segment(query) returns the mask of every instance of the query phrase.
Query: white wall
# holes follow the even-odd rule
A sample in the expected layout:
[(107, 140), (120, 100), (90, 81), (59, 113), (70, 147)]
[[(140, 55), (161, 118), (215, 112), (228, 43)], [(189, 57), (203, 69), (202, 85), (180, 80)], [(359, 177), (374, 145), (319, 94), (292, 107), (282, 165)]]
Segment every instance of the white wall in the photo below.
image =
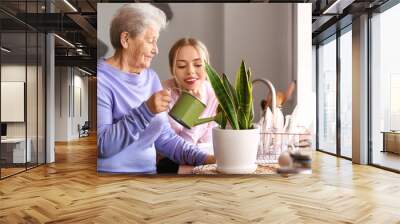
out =
[[(73, 115), (72, 124), (72, 136), (74, 136), (74, 138), (79, 137), (78, 129), (77, 128), (77, 127), (79, 123), (81, 127), (85, 122), (86, 121), (88, 121), (88, 77), (86, 76), (80, 76), (84, 74), (79, 71), (80, 70), (75, 70), (74, 73), (74, 82), (73, 84), (75, 89), (73, 99), (74, 97), (74, 108), (75, 112), (71, 115)], [(79, 89), (80, 93), (78, 93)]]
[[(226, 4), (224, 8), (224, 57), (224, 61), (225, 71), (232, 82), (243, 58), (252, 71), (253, 78), (265, 78), (271, 81), (277, 90), (285, 90), (292, 79), (292, 56), (293, 52), (292, 43), (292, 4), (277, 4), (242, 3), (238, 4)], [(259, 118), (260, 104), (262, 98), (265, 98), (268, 88), (264, 85), (257, 84), (254, 87), (255, 118)]]
[[(98, 57), (103, 57), (107, 58), (113, 55), (113, 49), (110, 40), (109, 32), (110, 26), (110, 24), (112, 17), (118, 8), (119, 8), (124, 4), (118, 3), (98, 3), (97, 6), (97, 24), (102, 24), (97, 26), (97, 36), (98, 42), (97, 47), (102, 49), (98, 49)], [(100, 48), (103, 46), (102, 45), (98, 43), (101, 42), (105, 44), (106, 49), (105, 49)], [(102, 56), (101, 52), (102, 54), (104, 50), (104, 54)]]
[(68, 74), (68, 67), (56, 67), (55, 70), (55, 141), (68, 141), (68, 131), (69, 133), (68, 126), (69, 128), (68, 121), (69, 116), (68, 111), (69, 105), (68, 101), (69, 99), (68, 92), (68, 88), (70, 82)]
[(158, 45), (160, 52), (158, 56), (154, 60), (152, 66), (158, 73), (161, 80), (170, 79), (171, 75), (169, 71), (168, 53), (172, 45), (179, 39), (185, 37), (193, 37), (199, 39), (206, 45), (209, 52), (211, 65), (216, 69), (220, 71), (224, 71), (224, 57), (223, 46), (224, 38), (222, 13), (223, 15), (223, 4), (185, 3), (181, 3), (177, 4), (169, 4), (174, 15), (173, 19), (169, 23), (167, 27), (160, 35)]
[[(83, 77), (81, 72), (75, 68), (67, 67), (56, 67), (55, 87), (55, 127), (56, 125), (55, 141), (67, 141), (78, 138), (78, 124), (83, 125), (88, 119), (88, 86), (87, 77)], [(80, 115), (77, 105), (81, 105), (82, 113)], [(79, 88), (81, 97), (77, 97)]]

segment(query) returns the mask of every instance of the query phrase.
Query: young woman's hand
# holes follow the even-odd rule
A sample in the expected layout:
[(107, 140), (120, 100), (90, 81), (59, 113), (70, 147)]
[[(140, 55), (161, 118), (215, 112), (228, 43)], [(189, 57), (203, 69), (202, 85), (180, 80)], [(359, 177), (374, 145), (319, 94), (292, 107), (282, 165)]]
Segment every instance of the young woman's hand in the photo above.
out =
[(169, 90), (162, 90), (153, 94), (146, 102), (146, 104), (150, 111), (154, 114), (155, 114), (166, 111), (168, 110), (170, 101), (171, 101), (171, 95)]

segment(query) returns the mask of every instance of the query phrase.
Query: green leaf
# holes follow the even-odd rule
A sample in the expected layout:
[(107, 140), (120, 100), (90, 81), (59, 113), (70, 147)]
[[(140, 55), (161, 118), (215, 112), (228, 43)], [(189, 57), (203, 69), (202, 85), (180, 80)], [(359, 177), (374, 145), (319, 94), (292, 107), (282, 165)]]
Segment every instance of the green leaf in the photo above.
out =
[(236, 91), (229, 81), (226, 75), (223, 72), (222, 77), (222, 79), (224, 86), (227, 91), (228, 94), (230, 98), (233, 102), (236, 109), (238, 106), (238, 99), (236, 93)]
[(221, 129), (225, 129), (227, 124), (227, 118), (225, 113), (222, 109), (220, 105), (218, 105), (217, 110), (217, 114), (221, 114), (221, 116), (217, 116), (218, 119), (216, 121), (220, 126)]
[(246, 67), (244, 62), (242, 59), (241, 65), (237, 73), (236, 84), (236, 88), (238, 99), (239, 106), (238, 107), (239, 121), (240, 129), (248, 129), (251, 125), (249, 121), (251, 117), (250, 112), (251, 114), (251, 108), (253, 107), (252, 92), (252, 87), (250, 79), (249, 79), (251, 75), (251, 72), (246, 71)]
[(237, 112), (233, 102), (230, 98), (228, 93), (224, 86), (223, 82), (218, 74), (211, 66), (206, 63), (205, 66), (208, 77), (213, 88), (216, 96), (223, 111), (225, 112), (227, 119), (230, 122), (232, 129), (238, 129), (240, 128), (238, 123), (237, 116)]
[(252, 128), (252, 124), (254, 119), (254, 106), (253, 97), (252, 92), (253, 94), (253, 88), (251, 80), (252, 76), (252, 74), (250, 68), (247, 70), (247, 74), (249, 82), (249, 92), (251, 93), (250, 96), (250, 105), (248, 109), (248, 128)]
[[(237, 93), (241, 92), (240, 90), (242, 87), (243, 78), (243, 74), (247, 74), (245, 64), (243, 60), (242, 59), (241, 64), (237, 72), (236, 73), (236, 80), (235, 84)], [(242, 95), (237, 94), (239, 102), (241, 101)]]
[(243, 87), (241, 83), (243, 82), (241, 74), (246, 73), (244, 61), (242, 60), (239, 68), (236, 73), (236, 84), (235, 82), (237, 96), (238, 100), (238, 104), (237, 108), (238, 114), (238, 120), (240, 128), (241, 129), (245, 129), (246, 123), (247, 123), (245, 115), (243, 112), (242, 106), (243, 96), (241, 93)]

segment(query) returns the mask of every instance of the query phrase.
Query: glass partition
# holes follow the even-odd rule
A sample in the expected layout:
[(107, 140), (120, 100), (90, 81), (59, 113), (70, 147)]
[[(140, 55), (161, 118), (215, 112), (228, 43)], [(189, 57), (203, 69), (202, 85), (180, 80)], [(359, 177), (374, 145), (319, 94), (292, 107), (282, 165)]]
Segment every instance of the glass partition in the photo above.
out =
[(1, 170), (2, 178), (22, 171), (26, 170), (26, 162), (30, 162), (31, 152), (26, 150), (27, 145), (26, 138), (26, 97), (26, 81), (27, 67), (26, 62), (27, 58), (26, 37), (26, 32), (2, 32), (1, 37), (2, 54), (1, 59), (1, 118), (2, 124), (6, 124), (7, 128), (6, 133), (2, 136), (1, 145), (2, 171)]
[(38, 112), (38, 100), (37, 102), (38, 96), (37, 92), (38, 90), (37, 86), (38, 82), (38, 48), (37, 49), (38, 41), (38, 36), (36, 32), (27, 33), (27, 47), (28, 51), (27, 72), (27, 97), (26, 101), (27, 105), (26, 109), (27, 111), (27, 150), (30, 151), (30, 157), (27, 164), (28, 168), (32, 167), (37, 165), (37, 159), (38, 155), (37, 151), (38, 147), (37, 140), (37, 131), (38, 124), (37, 126), (38, 118), (37, 120)]
[[(41, 72), (40, 65), (40, 52), (41, 41), (40, 37), (44, 38), (38, 31), (27, 26), (27, 51), (28, 55), (27, 66), (27, 112), (27, 142), (28, 146), (26, 150), (31, 151), (31, 155), (30, 162), (27, 163), (27, 167), (29, 168), (37, 166), (39, 158), (39, 138), (38, 134), (39, 130), (39, 121), (38, 117), (39, 107), (39, 73)], [(43, 12), (43, 8), (44, 4), (39, 1), (32, 1), (27, 3), (27, 7), (26, 12), (31, 13), (39, 13)], [(34, 15), (30, 20), (37, 20), (33, 23), (37, 25), (39, 17)]]
[(45, 46), (45, 35), (34, 28), (22, 22), (21, 18), (25, 20), (26, 12), (31, 13), (39, 13), (43, 11), (44, 1), (1, 1), (0, 6), (8, 12), (0, 11), (0, 37), (1, 55), (0, 60), (1, 102), (0, 109), (1, 113), (0, 117), (1, 121), (2, 137), (0, 147), (0, 177), (1, 179), (39, 165), (45, 163), (45, 61), (46, 57)]

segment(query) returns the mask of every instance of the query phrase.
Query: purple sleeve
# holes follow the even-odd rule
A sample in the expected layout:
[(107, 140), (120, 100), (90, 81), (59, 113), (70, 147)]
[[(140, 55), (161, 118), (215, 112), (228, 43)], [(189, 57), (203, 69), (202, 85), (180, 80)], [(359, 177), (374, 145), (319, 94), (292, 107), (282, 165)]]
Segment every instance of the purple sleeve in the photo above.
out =
[(112, 100), (111, 93), (104, 88), (99, 88), (97, 96), (97, 122), (97, 137), (98, 157), (105, 158), (113, 156), (130, 144), (138, 140), (141, 132), (143, 132), (150, 122), (150, 121), (155, 115), (150, 112), (145, 103), (142, 103), (138, 108), (133, 108), (118, 121), (113, 124), (112, 105)]
[(181, 137), (176, 134), (171, 128), (167, 120), (166, 120), (161, 134), (155, 142), (155, 146), (158, 152), (165, 156), (166, 156), (177, 163), (181, 164), (200, 165), (204, 164), (205, 160), (206, 160), (207, 154), (201, 151), (197, 146), (186, 141)]

